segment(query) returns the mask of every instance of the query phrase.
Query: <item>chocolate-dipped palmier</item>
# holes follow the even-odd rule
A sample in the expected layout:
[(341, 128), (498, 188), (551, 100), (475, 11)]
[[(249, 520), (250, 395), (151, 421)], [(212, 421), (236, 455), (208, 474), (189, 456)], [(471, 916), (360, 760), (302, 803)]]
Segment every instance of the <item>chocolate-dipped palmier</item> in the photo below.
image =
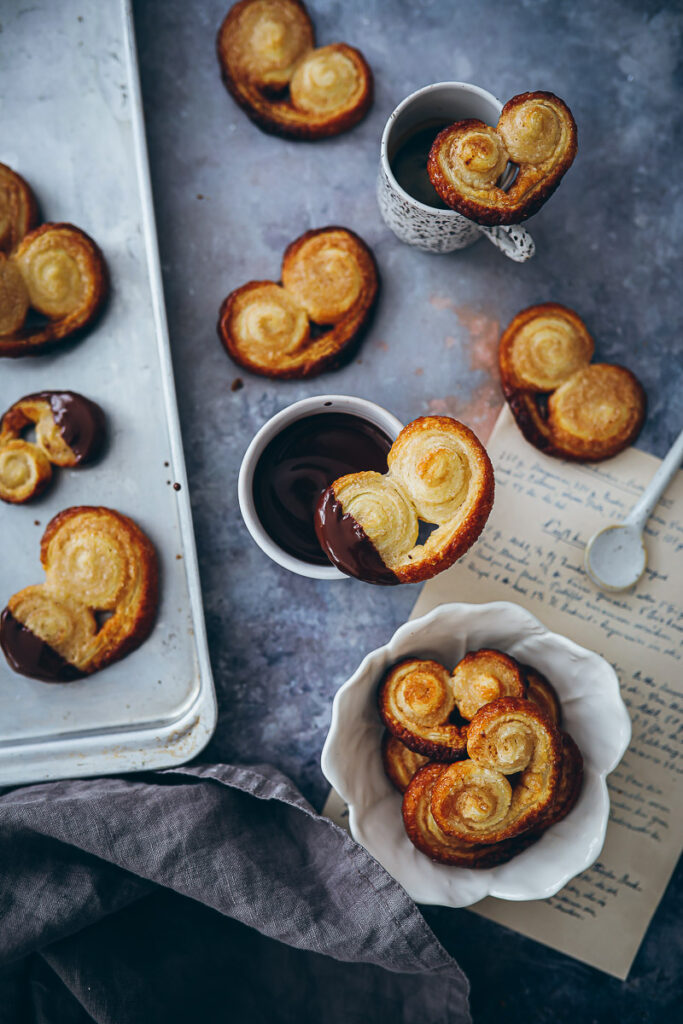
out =
[[(0, 499), (12, 503), (22, 503), (36, 496), (48, 485), (52, 474), (51, 466), (77, 467), (94, 459), (100, 452), (105, 436), (105, 419), (103, 411), (99, 405), (78, 393), (66, 391), (46, 391), (26, 396), (13, 404), (0, 421)], [(35, 426), (35, 443), (24, 440), (21, 433), (29, 426)]]

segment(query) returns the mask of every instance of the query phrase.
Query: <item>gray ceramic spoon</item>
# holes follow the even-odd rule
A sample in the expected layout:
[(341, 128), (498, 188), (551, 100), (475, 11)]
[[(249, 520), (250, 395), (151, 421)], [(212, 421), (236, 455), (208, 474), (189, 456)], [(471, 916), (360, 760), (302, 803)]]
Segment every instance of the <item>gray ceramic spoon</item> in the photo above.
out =
[(598, 587), (607, 591), (619, 591), (634, 586), (645, 572), (647, 555), (642, 536), (644, 526), (679, 467), (683, 458), (683, 432), (682, 430), (646, 489), (623, 523), (604, 527), (589, 540), (585, 550), (584, 563), (587, 574)]

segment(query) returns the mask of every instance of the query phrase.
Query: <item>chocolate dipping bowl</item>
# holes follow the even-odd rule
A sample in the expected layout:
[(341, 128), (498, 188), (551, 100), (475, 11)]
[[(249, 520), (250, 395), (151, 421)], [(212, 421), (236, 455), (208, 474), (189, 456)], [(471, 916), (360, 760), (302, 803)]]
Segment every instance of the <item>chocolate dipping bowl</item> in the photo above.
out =
[(352, 396), (336, 395), (320, 395), (301, 400), (287, 407), (267, 421), (255, 435), (246, 451), (241, 464), (238, 481), (238, 498), (242, 517), (252, 538), (265, 554), (282, 567), (299, 575), (322, 580), (341, 580), (350, 578), (331, 564), (321, 565), (306, 561), (292, 554), (279, 545), (267, 531), (258, 515), (254, 493), (254, 479), (259, 460), (269, 444), (288, 427), (298, 421), (322, 414), (346, 414), (363, 420), (386, 435), (390, 442), (394, 441), (403, 425), (392, 413), (373, 402)]

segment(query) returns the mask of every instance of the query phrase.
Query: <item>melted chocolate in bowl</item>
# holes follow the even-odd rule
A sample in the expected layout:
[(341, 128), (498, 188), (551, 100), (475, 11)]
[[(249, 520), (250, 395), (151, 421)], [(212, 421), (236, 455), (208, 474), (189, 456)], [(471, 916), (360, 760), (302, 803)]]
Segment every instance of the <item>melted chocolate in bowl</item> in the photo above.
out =
[(264, 449), (256, 466), (253, 482), (253, 495), (257, 516), (274, 542), (294, 557), (314, 565), (329, 565), (329, 560), (317, 540), (314, 524), (315, 508), (324, 490), (336, 479), (346, 474), (363, 470), (388, 471), (386, 458), (392, 442), (384, 432), (368, 421), (352, 414), (340, 413), (319, 413), (298, 420), (284, 428)]

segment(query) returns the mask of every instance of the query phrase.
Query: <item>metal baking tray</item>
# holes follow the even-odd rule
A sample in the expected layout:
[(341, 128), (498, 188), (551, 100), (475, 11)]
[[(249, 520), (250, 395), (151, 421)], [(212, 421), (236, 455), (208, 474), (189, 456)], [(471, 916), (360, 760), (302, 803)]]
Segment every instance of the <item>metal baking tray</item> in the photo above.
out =
[(103, 250), (111, 273), (111, 297), (103, 317), (86, 337), (43, 356), (0, 360), (0, 413), (24, 394), (47, 389), (78, 390), (102, 405), (109, 420), (109, 448), (95, 466), (57, 471), (45, 497), (23, 506), (0, 505), (0, 607), (13, 592), (44, 579), (39, 559), (39, 541), (49, 519), (65, 507), (86, 504), (110, 506), (132, 517), (152, 538), (161, 562), (161, 601), (154, 632), (142, 646), (121, 661), (84, 680), (57, 686), (13, 674), (0, 655), (0, 785), (145, 769), (182, 763), (197, 754), (210, 738), (216, 722), (216, 706), (206, 636), (164, 305), (130, 2), (87, 4), (74, 0), (42, 0), (28, 7), (13, 0), (3, 4), (0, 55), (3, 130), (0, 142), (0, 159), (24, 175), (36, 192), (45, 221), (71, 221), (91, 234)]

